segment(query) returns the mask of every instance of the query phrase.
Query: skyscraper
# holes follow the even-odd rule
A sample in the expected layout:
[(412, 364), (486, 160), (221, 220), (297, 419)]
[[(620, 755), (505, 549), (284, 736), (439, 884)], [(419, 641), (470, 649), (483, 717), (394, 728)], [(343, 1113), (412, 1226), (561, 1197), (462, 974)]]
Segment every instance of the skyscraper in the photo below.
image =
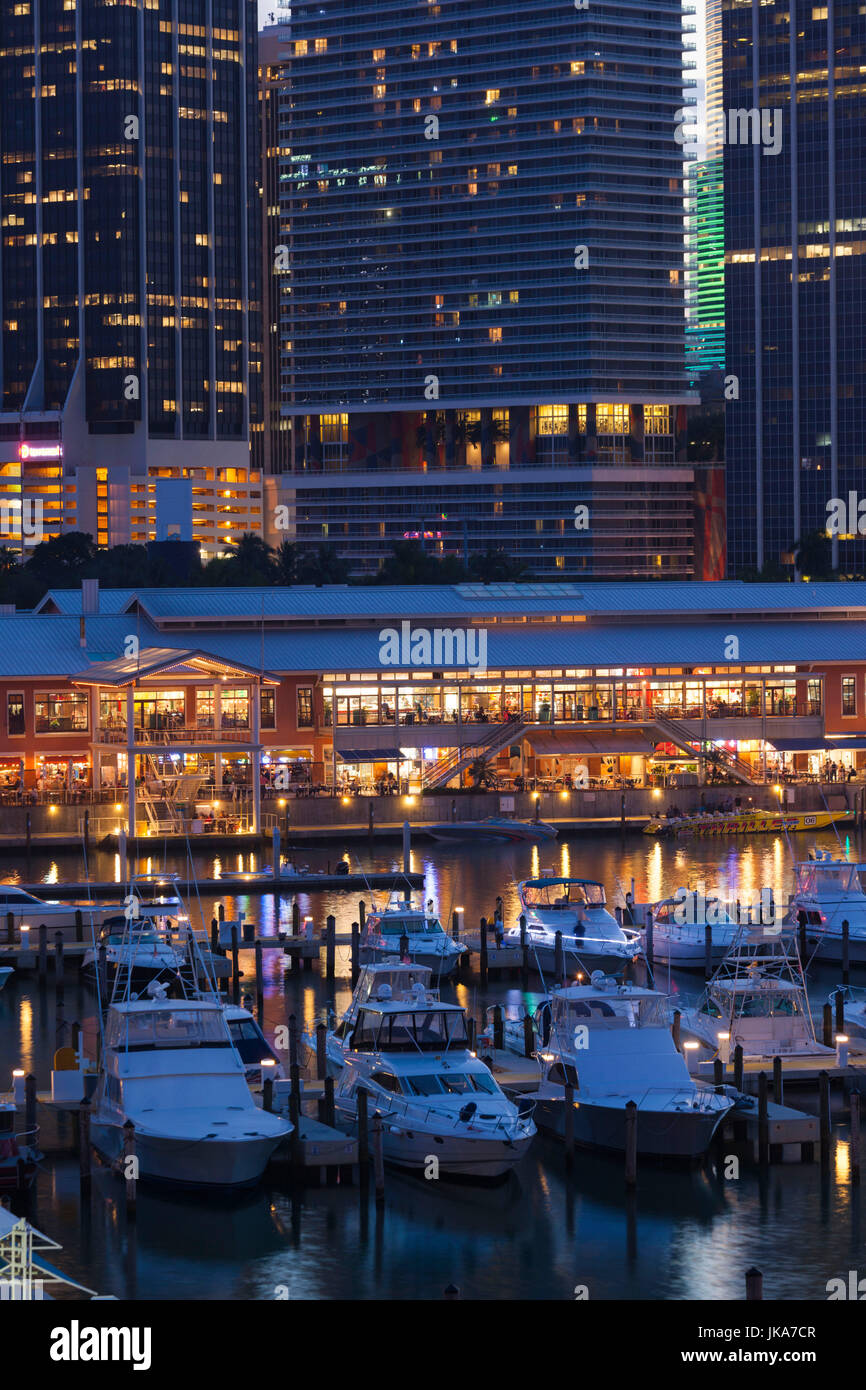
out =
[[(728, 115), (758, 111), (781, 131), (780, 148), (762, 137), (754, 144), (728, 138), (724, 151), (726, 250), (726, 371), (736, 377), (738, 396), (726, 405), (726, 451), (728, 486), (729, 570), (734, 577), (749, 568), (792, 566), (796, 543), (827, 525), (827, 503), (863, 486), (866, 457), (866, 408), (863, 322), (866, 315), (866, 200), (862, 174), (866, 143), (866, 101), (860, 64), (866, 44), (866, 11), (854, 0), (749, 4), (739, 0), (723, 0), (724, 104)], [(843, 571), (866, 568), (864, 537), (834, 540), (833, 550)]]
[[(501, 546), (542, 574), (693, 574), (692, 475), (684, 456), (685, 410), (682, 153), (674, 134), (682, 96), (681, 7), (665, 0), (648, 10), (634, 0), (594, 0), (588, 10), (540, 0), (504, 9), (490, 0), (431, 5), (421, 0), (293, 5), (288, 89), (284, 100), (282, 189), (286, 256), (282, 400), (294, 427), (290, 470), (277, 481), (298, 542), (336, 544), (358, 570), (373, 569), (397, 538), (418, 537), (439, 555)], [(589, 510), (585, 529), (574, 520), (583, 505)]]
[(3, 3), (0, 25), (0, 318), (0, 507), (0, 541), (14, 537), (14, 502), (42, 501), (45, 534), (88, 529), (101, 544), (180, 536), (198, 541), (204, 554), (217, 554), (246, 530), (261, 528), (260, 313), (260, 225), (256, 7), (252, 0), (150, 0), (109, 6), (94, 0), (42, 0), (38, 5)]

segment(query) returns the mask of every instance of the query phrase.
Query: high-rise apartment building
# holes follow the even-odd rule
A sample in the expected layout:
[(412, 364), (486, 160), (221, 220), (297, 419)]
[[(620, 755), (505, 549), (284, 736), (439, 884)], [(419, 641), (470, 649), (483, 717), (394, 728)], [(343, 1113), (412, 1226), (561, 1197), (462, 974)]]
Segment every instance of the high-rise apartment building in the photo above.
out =
[[(866, 312), (866, 204), (862, 169), (866, 147), (866, 96), (861, 68), (866, 46), (866, 9), (856, 0), (749, 4), (739, 0), (723, 0), (724, 95), (729, 137), (724, 149), (726, 372), (737, 378), (738, 396), (726, 404), (726, 454), (728, 485), (729, 570), (733, 577), (751, 568), (792, 566), (797, 542), (826, 527), (829, 502), (863, 490), (866, 443), (864, 320)], [(832, 543), (842, 572), (866, 569), (865, 538), (850, 529)], [(737, 140), (730, 113), (759, 111), (763, 124), (755, 143)]]
[(290, 517), (290, 536), (302, 544), (333, 543), (358, 571), (374, 570), (396, 539), (421, 536), (436, 554), (465, 554), (499, 545), (538, 574), (689, 575), (695, 573), (694, 476), (685, 459), (684, 261), (682, 150), (674, 137), (682, 98), (681, 8), (669, 0), (647, 7), (634, 0), (594, 0), (588, 9), (541, 0), (504, 8), (490, 0), (431, 5), (424, 0), (293, 5), (280, 139), (284, 247), (282, 409), (294, 428), (286, 471), (270, 480), (268, 516)]
[(289, 147), (283, 145), (280, 132), (282, 104), (287, 94), (288, 82), (290, 27), (287, 21), (266, 26), (259, 35), (259, 84), (262, 163), (263, 367), (262, 376), (263, 460), (266, 476), (285, 472), (290, 465), (292, 430), (292, 420), (281, 410), (281, 374), (282, 366), (281, 321), (284, 279), (283, 271), (284, 251), (280, 187), (281, 170), (290, 153)]
[(204, 555), (219, 554), (246, 530), (261, 530), (261, 370), (259, 138), (257, 100), (257, 15), (254, 0), (137, 0), (117, 5), (91, 0), (50, 0), (14, 5), (3, 0), (0, 29), (0, 543), (20, 543), (21, 520), (41, 505), (43, 534), (84, 529), (103, 545), (177, 536), (198, 541)]

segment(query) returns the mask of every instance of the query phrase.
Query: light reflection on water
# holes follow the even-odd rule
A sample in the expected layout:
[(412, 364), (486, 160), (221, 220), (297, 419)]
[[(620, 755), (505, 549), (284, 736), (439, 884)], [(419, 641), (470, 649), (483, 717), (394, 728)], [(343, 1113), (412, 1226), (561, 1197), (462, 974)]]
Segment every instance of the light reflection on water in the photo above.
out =
[[(581, 1153), (569, 1179), (559, 1147), (539, 1139), (518, 1174), (493, 1189), (430, 1183), (389, 1172), (384, 1217), (354, 1189), (327, 1188), (296, 1193), (279, 1183), (234, 1198), (204, 1199), (141, 1189), (131, 1254), (114, 1179), (100, 1171), (94, 1181), (90, 1221), (81, 1221), (76, 1160), (50, 1156), (24, 1211), (36, 1225), (64, 1246), (56, 1262), (92, 1289), (141, 1298), (273, 1298), (279, 1285), (294, 1299), (439, 1299), (446, 1284), (456, 1283), (465, 1298), (573, 1298), (576, 1285), (588, 1287), (590, 1298), (742, 1299), (747, 1267), (763, 1270), (765, 1298), (825, 1298), (826, 1281), (865, 1266), (860, 1225), (861, 1189), (851, 1183), (847, 1113), (836, 1109), (833, 1162), (823, 1177), (818, 1164), (774, 1166), (765, 1178), (744, 1164), (738, 1181), (726, 1181), (711, 1166), (687, 1173), (641, 1167), (636, 1198), (626, 1198), (620, 1161)], [(491, 914), (497, 893), (503, 896), (507, 921), (517, 914), (516, 884), (523, 876), (567, 872), (603, 880), (612, 899), (634, 879), (637, 898), (656, 900), (700, 879), (735, 898), (770, 886), (783, 902), (791, 888), (791, 855), (784, 840), (664, 842), (642, 837), (576, 835), (550, 846), (463, 847), (415, 844), (412, 855), (444, 923), (462, 905), (468, 926)], [(55, 994), (29, 975), (13, 979), (0, 995), (0, 1090), (7, 1088), (12, 1066), (24, 1065), (47, 1090), (51, 1057), (58, 1040)], [(350, 999), (348, 944), (337, 946), (337, 978), (332, 996), (317, 972), (288, 974), (279, 950), (264, 951), (266, 1032), (271, 1033), (294, 1011), (304, 1032), (312, 1029), (329, 1005), (341, 1013)], [(208, 923), (220, 901), (230, 919), (244, 912), (267, 935), (291, 922), (291, 896), (243, 892), (202, 896), (201, 913)], [(384, 894), (327, 891), (299, 894), (299, 910), (320, 925), (331, 911), (342, 933), (358, 918), (360, 896), (368, 908)], [(452, 995), (479, 1017), (495, 1002), (532, 1007), (539, 992), (507, 979), (482, 991), (477, 981), (459, 982)], [(348, 845), (351, 864), (384, 870), (399, 865), (400, 846)], [(63, 1017), (92, 1025), (94, 996), (76, 983), (67, 982)], [(55, 864), (63, 881), (80, 876), (77, 858), (33, 855), (30, 875), (34, 881)], [(294, 859), (322, 869), (339, 856), (333, 847), (305, 847)], [(811, 984), (812, 999), (823, 1001), (838, 972), (835, 966)], [(95, 854), (90, 865), (96, 876), (113, 877), (113, 855)], [(70, 1122), (41, 1114), (49, 1142)], [(252, 988), (253, 952), (241, 951), (245, 990)], [(184, 859), (158, 856), (156, 866), (185, 871)], [(199, 856), (195, 868), (202, 877), (213, 874), (214, 858)], [(700, 986), (693, 976), (673, 981), (692, 991)], [(833, 833), (817, 838), (823, 848), (836, 849)], [(811, 841), (799, 837), (795, 852), (803, 858)], [(852, 858), (862, 850), (852, 839)]]

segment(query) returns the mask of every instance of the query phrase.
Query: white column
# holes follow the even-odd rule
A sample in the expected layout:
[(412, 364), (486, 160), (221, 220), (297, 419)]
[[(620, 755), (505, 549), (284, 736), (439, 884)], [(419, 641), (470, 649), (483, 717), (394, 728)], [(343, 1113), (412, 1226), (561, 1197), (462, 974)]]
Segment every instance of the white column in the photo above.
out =
[(136, 817), (136, 791), (135, 780), (136, 762), (134, 749), (135, 731), (134, 702), (134, 686), (130, 685), (127, 689), (126, 713), (127, 725), (127, 769), (128, 791), (128, 833), (131, 838), (135, 835)]
[[(214, 737), (216, 742), (220, 741), (222, 725), (221, 690), (219, 681), (215, 678), (214, 687), (213, 711), (214, 715)], [(216, 801), (220, 798), (222, 787), (222, 755), (218, 752), (214, 752), (214, 773), (215, 795)]]
[(261, 735), (260, 712), (260, 685), (257, 679), (252, 687), (252, 760), (253, 830), (255, 834), (259, 834), (261, 829)]

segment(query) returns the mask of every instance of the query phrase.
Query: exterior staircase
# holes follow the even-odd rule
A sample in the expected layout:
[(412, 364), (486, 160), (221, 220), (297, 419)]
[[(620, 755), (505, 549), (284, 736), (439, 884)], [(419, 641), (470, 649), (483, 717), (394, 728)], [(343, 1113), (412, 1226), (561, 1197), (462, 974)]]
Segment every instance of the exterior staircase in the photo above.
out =
[(527, 727), (522, 721), (492, 725), (480, 738), (469, 734), (469, 741), (461, 747), (452, 749), (429, 770), (424, 781), (424, 789), (429, 790), (444, 786), (468, 767), (479, 757), (493, 757), (513, 742), (519, 742)]
[[(653, 711), (653, 722), (663, 735), (666, 741), (674, 744), (692, 757), (702, 756), (696, 752), (694, 745), (696, 741), (700, 743), (684, 724)], [(717, 764), (742, 783), (752, 786), (760, 785), (760, 781), (754, 777), (749, 766), (735, 755), (724, 749), (714, 749), (713, 757)]]

